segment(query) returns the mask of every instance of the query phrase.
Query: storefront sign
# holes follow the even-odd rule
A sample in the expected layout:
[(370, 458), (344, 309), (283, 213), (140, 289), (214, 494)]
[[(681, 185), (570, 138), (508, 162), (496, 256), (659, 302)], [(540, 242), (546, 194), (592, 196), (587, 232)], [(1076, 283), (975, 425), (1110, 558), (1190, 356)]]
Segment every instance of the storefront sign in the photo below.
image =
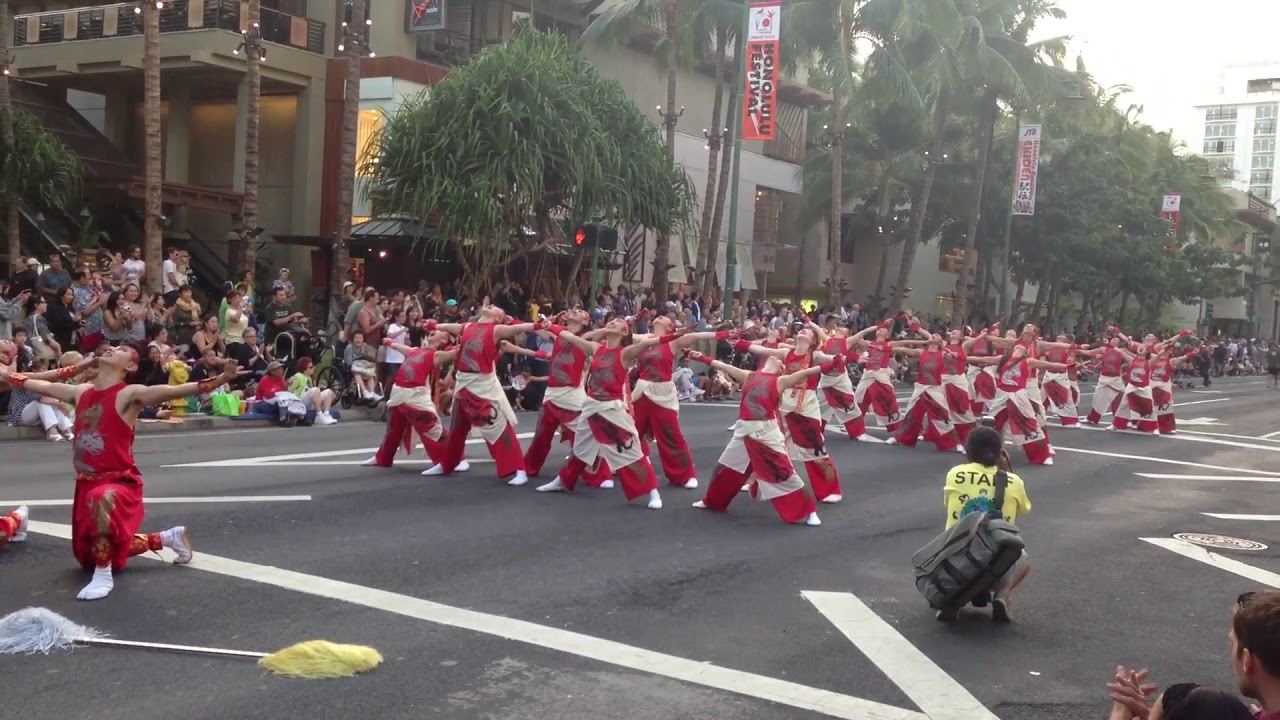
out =
[(421, 32), (441, 29), (445, 28), (444, 0), (406, 0), (406, 32)]
[(750, 30), (747, 38), (742, 136), (743, 140), (773, 140), (776, 136), (777, 98), (780, 79), (778, 74), (781, 4), (779, 0), (750, 4)]

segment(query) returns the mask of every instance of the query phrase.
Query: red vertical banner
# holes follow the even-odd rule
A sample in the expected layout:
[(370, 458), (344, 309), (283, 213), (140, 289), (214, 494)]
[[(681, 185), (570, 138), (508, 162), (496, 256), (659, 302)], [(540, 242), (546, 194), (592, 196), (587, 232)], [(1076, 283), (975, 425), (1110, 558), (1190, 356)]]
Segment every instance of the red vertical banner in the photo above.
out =
[(1161, 217), (1171, 223), (1171, 235), (1176, 237), (1179, 229), (1181, 194), (1164, 194), (1162, 204)]
[(749, 31), (746, 44), (744, 100), (741, 138), (745, 140), (772, 140), (776, 138), (775, 119), (777, 115), (778, 75), (781, 8), (781, 0), (771, 0), (767, 2), (752, 2), (749, 9)]
[(1014, 193), (1012, 215), (1034, 216), (1036, 199), (1042, 134), (1042, 125), (1019, 125), (1019, 135), (1017, 165), (1017, 181)]

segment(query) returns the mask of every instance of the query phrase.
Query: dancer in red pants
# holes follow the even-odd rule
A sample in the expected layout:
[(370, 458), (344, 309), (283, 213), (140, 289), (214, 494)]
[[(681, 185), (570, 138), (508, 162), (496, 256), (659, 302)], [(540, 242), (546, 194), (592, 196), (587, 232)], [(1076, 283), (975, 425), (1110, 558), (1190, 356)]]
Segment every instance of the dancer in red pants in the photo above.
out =
[[(554, 336), (547, 330), (539, 330), (537, 334), (553, 341), (548, 372), (548, 380), (535, 433), (525, 453), (524, 458), (526, 473), (538, 476), (548, 457), (557, 429), (563, 442), (573, 446), (573, 427), (576, 423), (586, 396), (583, 388), (589, 359), (587, 354), (561, 337)], [(558, 319), (564, 329), (576, 336), (583, 336), (589, 322), (589, 314), (579, 307), (562, 314)], [(516, 354), (536, 356), (531, 350), (515, 349)]]
[[(1013, 331), (1009, 331), (1004, 338), (997, 338), (993, 335), (988, 335), (995, 347), (1006, 350), (1015, 346), (1021, 346), (1025, 349), (1027, 360), (1040, 362), (1047, 351), (1055, 349), (1070, 349), (1071, 343), (1043, 341), (1039, 336), (1039, 327), (1027, 322), (1019, 336), (1013, 337)], [(1026, 387), (1027, 395), (1036, 414), (1038, 425), (1045, 441), (1049, 446), (1049, 455), (1055, 454), (1048, 432), (1045, 404), (1040, 382), (1040, 372), (1036, 371), (1027, 378)]]
[[(23, 388), (29, 392), (77, 406), (73, 455), (76, 480), (72, 519), (72, 550), (81, 567), (93, 571), (92, 581), (76, 596), (83, 601), (105, 598), (114, 588), (113, 570), (122, 570), (131, 556), (168, 547), (176, 553), (178, 563), (190, 562), (193, 548), (186, 528), (180, 526), (158, 533), (138, 534), (144, 516), (143, 481), (133, 457), (134, 426), (142, 408), (206, 393), (239, 377), (235, 362), (226, 362), (222, 375), (199, 382), (172, 386), (126, 385), (126, 378), (138, 369), (138, 354), (131, 348), (107, 348), (96, 361), (97, 373), (91, 382), (75, 385), (35, 380), (0, 368), (0, 384)], [(68, 368), (70, 378), (84, 366)]]
[[(983, 416), (988, 406), (994, 399), (996, 392), (994, 366), (969, 363), (967, 375), (969, 380), (971, 400), (971, 411), (975, 418)], [(988, 338), (987, 334), (999, 334), (999, 322), (989, 327), (969, 334), (969, 339), (973, 341), (967, 351), (969, 357), (977, 358), (992, 357), (1000, 354)]]
[[(664, 475), (670, 485), (694, 490), (698, 485), (693, 457), (680, 425), (678, 395), (673, 379), (675, 368), (675, 353), (697, 342), (729, 339), (730, 332), (690, 332), (682, 335), (675, 341), (653, 345), (641, 352), (636, 359), (639, 376), (632, 392), (632, 404), (636, 426), (642, 440), (642, 453), (648, 454), (647, 441), (652, 439), (656, 444)], [(674, 321), (665, 316), (658, 316), (651, 321), (655, 337), (675, 333)], [(641, 341), (650, 336), (639, 335), (634, 340)]]
[[(434, 381), (440, 366), (453, 361), (457, 350), (442, 350), (449, 344), (450, 335), (438, 329), (429, 335), (426, 348), (415, 348), (384, 339), (384, 345), (403, 354), (405, 358), (394, 379), (387, 403), (389, 415), (386, 435), (376, 455), (363, 464), (367, 466), (391, 467), (398, 448), (403, 447), (406, 453), (411, 454), (413, 450), (413, 435), (417, 434), (429, 458), (435, 463), (444, 462), (446, 455), (448, 434), (440, 420), (440, 414), (433, 401)], [(464, 458), (455, 469), (461, 471), (469, 470), (469, 464)]]
[(453, 402), (453, 418), (445, 459), (422, 473), (429, 476), (450, 474), (462, 463), (468, 435), (473, 427), (478, 430), (495, 462), (499, 478), (512, 477), (508, 485), (519, 486), (527, 483), (523, 453), (515, 431), (517, 420), (506, 394), (496, 376), (496, 361), (501, 352), (500, 343), (539, 329), (539, 325), (532, 323), (507, 324), (505, 313), (499, 306), (487, 305), (481, 308), (478, 320), (464, 324), (438, 324), (429, 320), (425, 325), (428, 331), (439, 329), (459, 337), (456, 360), (455, 387)]
[(765, 355), (763, 369), (752, 372), (716, 361), (699, 353), (690, 352), (690, 357), (723, 372), (742, 386), (739, 414), (732, 438), (722, 454), (704, 497), (693, 507), (724, 512), (746, 483), (753, 498), (771, 502), (783, 521), (790, 524), (803, 522), (811, 526), (820, 525), (815, 503), (808, 493), (792, 462), (780, 424), (779, 408), (783, 393), (805, 385), (820, 372), (842, 371), (845, 365), (844, 354), (837, 354), (824, 365), (813, 365), (791, 374), (780, 375), (784, 365), (777, 356)]
[(934, 334), (924, 349), (897, 349), (900, 354), (918, 358), (918, 370), (915, 388), (897, 432), (887, 442), (907, 447), (914, 447), (923, 430), (927, 440), (933, 442), (939, 451), (964, 451), (951, 416), (943, 386), (944, 360), (950, 356), (953, 360), (956, 356), (945, 348), (942, 336)]
[[(1078, 425), (1080, 395), (1078, 368), (1072, 365), (1067, 373), (1046, 372), (1041, 379), (1041, 383), (1046, 409), (1057, 414), (1060, 422), (1065, 427)], [(1056, 342), (1067, 345), (1046, 350), (1045, 359), (1050, 362), (1067, 365), (1075, 362), (1081, 357), (1087, 357), (1089, 352), (1088, 347), (1075, 344), (1075, 337), (1070, 334), (1057, 335)]]
[[(893, 356), (897, 348), (904, 347), (910, 344), (899, 341), (889, 341), (894, 319), (890, 319), (851, 338), (849, 344), (852, 351), (857, 353), (866, 352), (865, 366), (855, 391), (856, 400), (861, 410), (874, 416), (880, 425), (891, 433), (895, 432), (902, 418), (894, 384)], [(875, 341), (868, 341), (862, 336), (869, 332), (875, 332)]]
[(629, 402), (628, 365), (649, 348), (678, 340), (678, 335), (651, 336), (644, 340), (629, 344), (631, 329), (626, 320), (619, 318), (611, 321), (597, 333), (604, 342), (585, 340), (555, 325), (550, 330), (591, 357), (585, 400), (574, 431), (573, 453), (555, 479), (537, 488), (540, 492), (573, 491), (580, 476), (589, 468), (603, 462), (616, 474), (628, 501), (647, 495), (649, 509), (661, 509), (662, 501), (657, 486), (657, 479), (649, 459), (641, 450), (642, 445)]
[[(837, 469), (825, 448), (825, 429), (817, 398), (819, 379), (817, 373), (808, 375), (802, 384), (790, 386), (782, 395), (778, 409), (789, 455), (794, 464), (803, 464), (815, 496), (821, 502), (832, 503), (841, 502), (842, 496)], [(797, 331), (795, 347), (773, 349), (747, 343), (739, 343), (738, 350), (773, 357), (781, 361), (785, 373), (792, 374), (840, 358), (843, 369), (843, 354), (831, 355), (814, 351), (816, 336), (811, 322), (810, 326)]]
[(1150, 346), (1139, 345), (1133, 354), (1120, 350), (1126, 356), (1129, 366), (1126, 376), (1126, 385), (1124, 393), (1114, 415), (1113, 422), (1107, 430), (1120, 430), (1129, 429), (1131, 422), (1135, 429), (1141, 432), (1155, 434), (1157, 427), (1151, 384), (1151, 376), (1153, 365)]
[(1088, 355), (1093, 358), (1100, 358), (1099, 375), (1094, 391), (1090, 411), (1084, 421), (1091, 425), (1099, 425), (1104, 415), (1113, 413), (1117, 410), (1125, 390), (1124, 369), (1129, 357), (1128, 353), (1121, 349), (1119, 338), (1113, 335), (1104, 347), (1089, 351)]
[(27, 534), (29, 510), (27, 506), (23, 505), (11, 512), (0, 517), (0, 549), (4, 548), (8, 543), (21, 543), (26, 540)]
[(979, 340), (975, 338), (967, 338), (962, 330), (952, 330), (947, 337), (947, 344), (943, 347), (942, 368), (942, 383), (947, 407), (959, 441), (959, 448), (962, 453), (969, 434), (976, 425), (977, 419), (973, 411), (973, 393), (969, 380), (968, 372), (971, 366), (968, 361), (968, 352)]
[[(864, 413), (859, 404), (846, 366), (839, 372), (823, 373), (818, 380), (818, 401), (820, 413), (824, 423), (833, 423), (843, 427), (851, 440), (878, 443), (882, 441), (867, 434)], [(851, 345), (862, 340), (866, 334), (876, 331), (874, 327), (866, 329), (850, 337), (846, 328), (832, 327), (822, 343), (822, 351), (830, 356), (841, 355), (846, 357), (846, 362), (851, 351)], [(828, 326), (834, 325), (834, 316), (828, 316)]]
[(997, 369), (997, 394), (991, 409), (995, 417), (995, 429), (1003, 433), (1005, 439), (1023, 447), (1029, 461), (1035, 464), (1054, 465), (1050, 447), (1027, 389), (1029, 379), (1036, 372), (1043, 370), (1066, 372), (1070, 366), (1029, 359), (1025, 345), (1013, 345), (1003, 356), (988, 358), (970, 358), (970, 363), (982, 365), (993, 364)]

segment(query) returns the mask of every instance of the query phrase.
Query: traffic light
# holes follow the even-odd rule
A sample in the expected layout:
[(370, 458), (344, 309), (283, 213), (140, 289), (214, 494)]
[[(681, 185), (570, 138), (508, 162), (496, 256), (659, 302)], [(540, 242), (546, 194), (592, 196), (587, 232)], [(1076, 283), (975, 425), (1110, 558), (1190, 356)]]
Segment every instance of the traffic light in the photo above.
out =
[(1213, 320), (1214, 316), (1214, 303), (1205, 303), (1205, 318), (1206, 322)]
[(616, 251), (618, 240), (618, 231), (611, 227), (593, 223), (577, 226), (573, 236), (575, 246), (580, 246), (588, 249), (597, 248), (603, 251)]

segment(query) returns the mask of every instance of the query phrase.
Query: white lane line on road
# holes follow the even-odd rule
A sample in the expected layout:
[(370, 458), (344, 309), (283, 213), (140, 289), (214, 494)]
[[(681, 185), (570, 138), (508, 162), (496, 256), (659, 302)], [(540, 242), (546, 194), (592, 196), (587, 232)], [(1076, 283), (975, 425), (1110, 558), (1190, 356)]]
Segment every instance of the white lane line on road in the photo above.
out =
[(1183, 556), (1235, 574), (1255, 582), (1275, 588), (1280, 588), (1280, 575), (1209, 551), (1199, 546), (1172, 538), (1140, 538), (1140, 540)]
[(1280, 522), (1280, 515), (1260, 515), (1238, 514), (1212, 513), (1201, 513), (1204, 515), (1218, 519), (1231, 520), (1251, 521), (1274, 522)]
[(1280, 431), (1273, 432), (1264, 435), (1259, 439), (1268, 439), (1280, 437)]
[(915, 703), (932, 720), (1000, 720), (992, 712), (895, 629), (851, 593), (802, 591), (802, 595)]
[[(1246, 443), (1217, 439), (1213, 437), (1204, 437), (1205, 433), (1196, 433), (1195, 435), (1180, 433), (1176, 435), (1163, 435), (1151, 433), (1138, 433), (1130, 431), (1109, 431), (1105, 428), (1085, 425), (1078, 425), (1068, 429), (1076, 429), (1097, 432), (1101, 431), (1108, 432), (1121, 437), (1146, 437), (1165, 440), (1205, 443), (1240, 448), (1280, 452), (1280, 445), (1266, 445), (1254, 443)], [(1247, 438), (1252, 441), (1260, 438)], [(1062, 426), (1051, 426), (1056, 429)]]
[[(391, 592), (297, 572), (205, 554), (197, 553), (188, 568), (253, 582), (546, 648), (622, 667), (848, 720), (932, 720), (922, 713), (765, 676), (678, 657), (562, 629), (451, 606)], [(70, 540), (71, 526), (30, 520), (28, 531)], [(139, 556), (168, 563), (168, 557), (161, 559)]]
[[(279, 461), (306, 460), (328, 457), (336, 457), (349, 455), (370, 454), (377, 452), (378, 447), (281, 455), (250, 457), (204, 462), (164, 465), (160, 467), (169, 468), (218, 467), (234, 467), (255, 466)], [(533, 437), (534, 433), (518, 433), (516, 438), (525, 439)], [(482, 439), (467, 439), (467, 445), (483, 443)]]
[(1268, 482), (1273, 483), (1280, 482), (1280, 477), (1244, 475), (1227, 476), (1209, 475), (1154, 474), (1150, 473), (1133, 473), (1138, 476), (1150, 479), (1185, 480), (1204, 481), (1243, 482)]
[(1055, 443), (1053, 447), (1057, 450), (1127, 460), (1137, 460), (1149, 462), (1172, 464), (1214, 470), (1221, 470), (1232, 472), (1256, 473), (1263, 475), (1280, 477), (1280, 473), (1265, 471), (1257, 471), (1245, 468), (1230, 467), (1176, 460), (1172, 459), (1124, 454), (1104, 451), (1082, 449), (1062, 446)]
[(1215, 399), (1191, 401), (1180, 403), (1173, 403), (1171, 407), (1180, 407), (1214, 403), (1230, 401), (1233, 398), (1215, 398)]
[[(294, 496), (222, 496), (200, 497), (144, 497), (144, 505), (173, 504), (212, 504), (235, 503), (272, 502), (293, 502), (312, 501), (312, 495), (298, 495)], [(57, 499), (55, 500), (0, 500), (0, 507), (10, 507), (24, 505), (31, 507), (67, 507), (73, 504), (73, 499)]]

